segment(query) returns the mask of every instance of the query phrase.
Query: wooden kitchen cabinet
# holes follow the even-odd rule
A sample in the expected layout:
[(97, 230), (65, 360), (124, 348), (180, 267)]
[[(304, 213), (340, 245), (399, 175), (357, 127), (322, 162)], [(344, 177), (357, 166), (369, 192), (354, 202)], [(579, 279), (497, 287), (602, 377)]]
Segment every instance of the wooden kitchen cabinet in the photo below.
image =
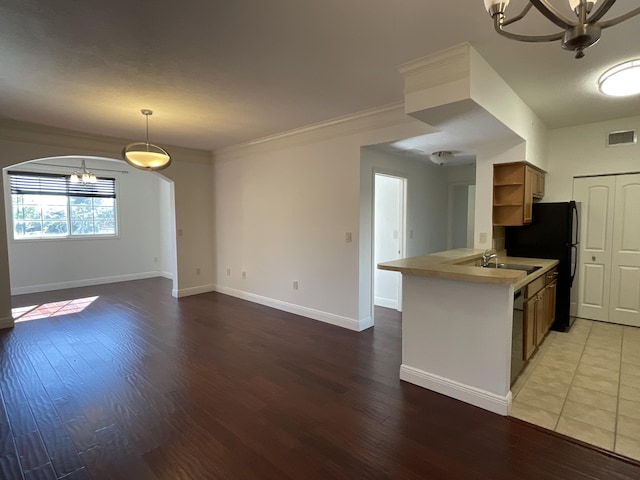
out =
[(524, 321), (523, 358), (526, 362), (542, 342), (555, 320), (555, 313), (557, 277), (557, 268), (553, 268), (543, 276), (539, 277), (528, 285), (525, 290), (524, 311)]
[(532, 185), (532, 194), (533, 198), (540, 199), (544, 197), (545, 189), (545, 173), (541, 171), (536, 169), (532, 169), (532, 174), (533, 178)]
[(546, 324), (546, 330), (548, 331), (551, 327), (555, 321), (556, 292), (557, 288), (557, 282), (555, 279), (553, 282), (545, 287), (545, 317), (547, 321)]
[(526, 162), (512, 162), (514, 163), (494, 164), (493, 187), (493, 226), (513, 226), (531, 223), (532, 219), (532, 207), (534, 199), (542, 198), (544, 194), (544, 178), (545, 172)]

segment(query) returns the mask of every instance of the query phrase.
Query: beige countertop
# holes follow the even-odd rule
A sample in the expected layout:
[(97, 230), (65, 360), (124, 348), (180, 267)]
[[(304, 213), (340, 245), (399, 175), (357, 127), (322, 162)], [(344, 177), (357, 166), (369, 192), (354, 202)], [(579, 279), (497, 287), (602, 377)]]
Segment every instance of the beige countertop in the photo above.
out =
[[(505, 269), (484, 268), (475, 265), (481, 260), (484, 250), (464, 248), (439, 252), (429, 255), (407, 258), (379, 264), (378, 268), (385, 270), (397, 271), (405, 274), (437, 277), (447, 279), (481, 283), (504, 284), (514, 284), (514, 290), (521, 288), (542, 275), (558, 264), (558, 260), (514, 257), (499, 255), (497, 259), (498, 263), (510, 263), (524, 265), (540, 266), (541, 268), (529, 275), (522, 271)], [(493, 258), (490, 263), (496, 262)]]

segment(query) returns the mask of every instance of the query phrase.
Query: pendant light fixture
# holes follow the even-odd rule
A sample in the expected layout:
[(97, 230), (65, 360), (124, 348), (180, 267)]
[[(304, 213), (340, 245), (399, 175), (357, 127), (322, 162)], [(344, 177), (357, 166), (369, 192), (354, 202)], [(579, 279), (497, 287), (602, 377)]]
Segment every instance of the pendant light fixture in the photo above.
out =
[(139, 169), (153, 171), (161, 170), (167, 168), (171, 162), (171, 155), (164, 149), (156, 145), (149, 143), (149, 117), (154, 112), (149, 109), (142, 109), (141, 112), (146, 118), (146, 142), (139, 142), (128, 144), (122, 151), (123, 159), (130, 165)]
[[(493, 19), (496, 31), (501, 35), (514, 40), (526, 42), (547, 42), (561, 40), (561, 48), (575, 52), (575, 58), (584, 58), (584, 50), (599, 40), (603, 29), (613, 26), (640, 14), (640, 6), (622, 15), (605, 21), (601, 21), (617, 0), (568, 0), (569, 7), (575, 14), (577, 18), (574, 20), (566, 18), (562, 13), (547, 0), (529, 0), (520, 14), (509, 19), (505, 20), (505, 12), (510, 0), (484, 0), (485, 8)], [(554, 24), (563, 30), (557, 33), (546, 35), (525, 35), (505, 31), (504, 27), (517, 22), (525, 17), (532, 7), (536, 8), (541, 14)]]
[(81, 183), (84, 185), (97, 183), (97, 177), (92, 172), (88, 171), (86, 166), (84, 158), (81, 162), (81, 168), (72, 173), (69, 178), (70, 182), (76, 184)]
[(454, 159), (453, 152), (449, 151), (437, 151), (432, 153), (429, 157), (432, 162), (437, 165), (442, 166), (446, 165)]

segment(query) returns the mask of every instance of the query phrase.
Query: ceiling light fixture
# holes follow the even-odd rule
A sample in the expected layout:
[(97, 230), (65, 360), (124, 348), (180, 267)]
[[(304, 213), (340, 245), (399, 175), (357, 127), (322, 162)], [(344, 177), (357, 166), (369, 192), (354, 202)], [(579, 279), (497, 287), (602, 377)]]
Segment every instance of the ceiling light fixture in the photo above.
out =
[(97, 183), (97, 177), (92, 172), (88, 171), (86, 167), (85, 160), (81, 160), (81, 168), (72, 173), (69, 178), (70, 182), (75, 184), (80, 183), (84, 185)]
[(122, 152), (123, 159), (130, 165), (139, 169), (154, 171), (165, 169), (171, 164), (171, 156), (166, 150), (156, 145), (149, 143), (149, 117), (154, 111), (147, 109), (142, 109), (141, 112), (146, 118), (146, 142), (139, 142), (126, 145)]
[(437, 165), (442, 166), (448, 163), (455, 158), (451, 151), (438, 151), (432, 153), (429, 157), (431, 161)]
[[(584, 49), (596, 43), (600, 38), (602, 30), (615, 25), (640, 14), (640, 7), (632, 10), (627, 13), (606, 21), (599, 21), (605, 16), (616, 0), (568, 0), (570, 7), (575, 13), (577, 17), (577, 22), (567, 18), (547, 0), (530, 0), (519, 15), (507, 20), (505, 18), (505, 12), (510, 0), (484, 0), (485, 7), (494, 21), (495, 30), (501, 35), (511, 39), (526, 42), (547, 42), (561, 40), (562, 48), (576, 53), (575, 58), (584, 58)], [(548, 35), (526, 35), (508, 32), (503, 28), (524, 18), (533, 6), (551, 22), (560, 27), (563, 31)], [(593, 8), (599, 3), (601, 4), (592, 13)]]
[(628, 61), (611, 68), (601, 75), (598, 82), (600, 91), (605, 95), (621, 97), (635, 95), (640, 93), (640, 59)]

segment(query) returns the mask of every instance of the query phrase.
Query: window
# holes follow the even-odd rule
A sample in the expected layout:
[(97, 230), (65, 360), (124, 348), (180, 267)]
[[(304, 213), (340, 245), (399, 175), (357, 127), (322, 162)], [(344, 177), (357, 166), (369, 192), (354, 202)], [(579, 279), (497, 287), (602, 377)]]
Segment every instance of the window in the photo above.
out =
[(71, 183), (67, 175), (9, 171), (12, 201), (14, 239), (57, 238), (116, 235), (116, 209), (115, 178), (98, 178), (97, 183), (91, 184)]

